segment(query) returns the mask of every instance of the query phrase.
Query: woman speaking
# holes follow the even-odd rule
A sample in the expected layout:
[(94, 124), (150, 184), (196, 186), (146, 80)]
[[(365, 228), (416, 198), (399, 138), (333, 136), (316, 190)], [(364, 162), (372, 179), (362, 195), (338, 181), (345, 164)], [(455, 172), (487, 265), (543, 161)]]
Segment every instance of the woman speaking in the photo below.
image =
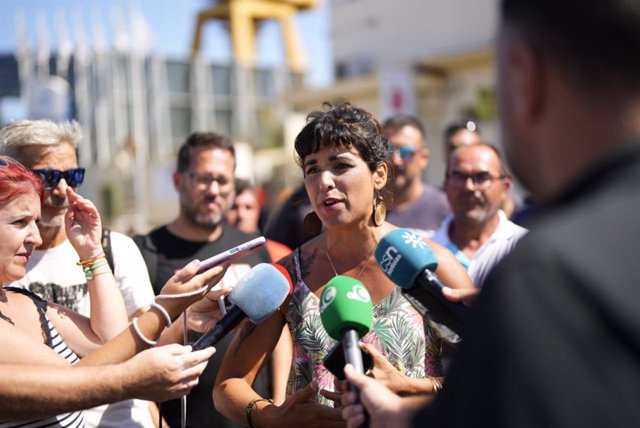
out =
[[(218, 410), (241, 423), (256, 427), (327, 427), (344, 425), (339, 409), (333, 408), (333, 402), (339, 398), (334, 391), (335, 378), (320, 364), (326, 354), (336, 343), (323, 328), (319, 314), (319, 298), (325, 284), (335, 276), (346, 275), (358, 279), (367, 287), (374, 304), (373, 330), (362, 338), (367, 351), (373, 354), (374, 366), (371, 374), (398, 393), (432, 393), (438, 388), (441, 374), (441, 343), (428, 324), (380, 269), (375, 261), (374, 250), (381, 237), (396, 227), (385, 221), (389, 164), (388, 146), (378, 122), (370, 112), (345, 104), (309, 114), (307, 124), (296, 138), (295, 148), (313, 210), (305, 222), (305, 227), (317, 235), (280, 261), (288, 270), (295, 283), (294, 294), (270, 319), (258, 326), (245, 326), (227, 352), (214, 389), (214, 401)], [(251, 387), (256, 374), (269, 357), (286, 322), (294, 340), (293, 361), (288, 382), (287, 400), (279, 406), (258, 395)], [(470, 278), (448, 250), (428, 241), (439, 261), (437, 273), (444, 282), (452, 287), (473, 288)]]

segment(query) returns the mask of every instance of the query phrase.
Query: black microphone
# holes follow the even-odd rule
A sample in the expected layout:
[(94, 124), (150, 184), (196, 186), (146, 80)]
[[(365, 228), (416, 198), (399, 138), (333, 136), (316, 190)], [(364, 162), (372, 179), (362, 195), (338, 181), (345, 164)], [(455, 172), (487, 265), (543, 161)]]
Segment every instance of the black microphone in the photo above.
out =
[(407, 229), (396, 229), (382, 237), (376, 248), (375, 253), (376, 260), (381, 269), (391, 281), (402, 288), (403, 294), (422, 315), (428, 317), (438, 323), (443, 324), (462, 337), (464, 325), (468, 322), (471, 312), (462, 302), (450, 302), (442, 293), (443, 284), (435, 273), (438, 264), (436, 256), (423, 240), (421, 236)]
[(234, 304), (216, 325), (197, 340), (192, 347), (194, 351), (213, 346), (223, 338), (241, 322), (244, 318), (248, 318), (253, 324), (258, 324), (265, 320), (279, 308), (288, 296), (292, 293), (293, 287), (291, 279), (288, 273), (281, 265), (262, 263), (252, 268), (246, 275), (242, 277), (229, 295), (228, 300)]

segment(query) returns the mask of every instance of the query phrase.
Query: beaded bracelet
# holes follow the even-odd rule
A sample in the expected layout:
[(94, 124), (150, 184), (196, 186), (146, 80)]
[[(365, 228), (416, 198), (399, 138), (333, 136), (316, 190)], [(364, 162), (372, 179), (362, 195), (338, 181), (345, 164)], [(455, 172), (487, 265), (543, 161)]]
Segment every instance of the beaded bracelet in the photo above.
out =
[(132, 324), (135, 332), (142, 341), (151, 346), (155, 346), (157, 343), (157, 341), (154, 341), (147, 338), (143, 335), (139, 328), (138, 323), (138, 317), (134, 317)]
[(91, 280), (96, 276), (103, 273), (107, 273), (109, 271), (98, 272), (100, 273), (95, 273), (96, 270), (104, 266), (108, 265), (108, 260), (107, 262), (106, 258), (102, 260), (99, 259), (92, 264), (90, 265), (83, 266), (83, 271), (87, 280)]
[(265, 401), (270, 403), (273, 404), (273, 400), (271, 399), (259, 398), (260, 399), (255, 399), (249, 402), (246, 407), (246, 419), (248, 428), (255, 428), (255, 427), (252, 422), (252, 417), (251, 413), (253, 409), (259, 401), (260, 402)]
[(166, 309), (162, 306), (155, 302), (152, 302), (150, 305), (151, 308), (155, 308), (156, 309), (161, 313), (164, 318), (166, 322), (166, 326), (167, 328), (171, 326), (172, 325), (172, 321), (170, 316)]
[(94, 264), (99, 260), (103, 258), (106, 260), (106, 256), (105, 253), (101, 253), (101, 254), (92, 259), (86, 260), (78, 260), (77, 265), (84, 267), (90, 266)]

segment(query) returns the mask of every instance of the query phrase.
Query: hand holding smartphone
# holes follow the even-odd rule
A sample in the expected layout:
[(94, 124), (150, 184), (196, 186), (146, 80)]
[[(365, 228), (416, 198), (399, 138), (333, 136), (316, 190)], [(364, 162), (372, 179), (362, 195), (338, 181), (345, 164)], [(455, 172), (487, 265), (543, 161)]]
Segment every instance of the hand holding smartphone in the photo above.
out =
[(254, 250), (264, 245), (267, 240), (261, 236), (232, 248), (221, 253), (215, 255), (202, 261), (198, 270), (198, 274), (221, 264), (231, 262), (247, 255)]
[[(341, 341), (329, 351), (323, 360), (323, 364), (325, 368), (340, 380), (345, 380), (344, 367), (346, 364), (343, 345)], [(369, 354), (360, 349), (362, 356), (363, 365), (365, 373), (373, 366), (373, 362)]]
[[(265, 244), (266, 240), (265, 238), (261, 236), (234, 247), (228, 250), (213, 256), (202, 261), (197, 272), (198, 274), (224, 263), (229, 263), (234, 261), (249, 254), (253, 251), (259, 248)], [(223, 316), (226, 315), (227, 309), (232, 306), (222, 295), (218, 300), (220, 305), (220, 309)]]

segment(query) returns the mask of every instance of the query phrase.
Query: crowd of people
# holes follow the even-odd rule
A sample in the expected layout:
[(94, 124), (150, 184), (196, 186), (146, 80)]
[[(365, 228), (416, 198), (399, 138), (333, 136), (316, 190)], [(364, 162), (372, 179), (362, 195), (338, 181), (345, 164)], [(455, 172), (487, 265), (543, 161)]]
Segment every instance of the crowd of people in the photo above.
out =
[[(260, 203), (253, 183), (236, 177), (236, 154), (232, 138), (213, 132), (193, 132), (180, 146), (172, 179), (178, 196), (178, 214), (171, 222), (132, 238), (105, 228), (94, 204), (78, 192), (86, 172), (77, 162), (83, 136), (78, 124), (25, 119), (0, 128), (0, 349), (0, 427), (301, 427), (530, 427), (635, 426), (640, 420), (634, 396), (640, 391), (640, 368), (637, 349), (640, 341), (634, 245), (640, 231), (636, 217), (640, 172), (640, 58), (631, 53), (640, 46), (640, 6), (624, 0), (551, 1), (501, 0), (496, 62), (504, 156), (496, 146), (483, 140), (474, 122), (463, 120), (446, 127), (443, 138), (446, 169), (441, 188), (422, 181), (430, 159), (426, 129), (416, 116), (396, 115), (381, 122), (370, 112), (346, 102), (310, 113), (295, 141), (295, 156), (304, 180), (265, 224), (266, 245), (242, 258), (200, 271), (200, 261), (263, 234)], [(395, 284), (375, 252), (384, 235), (402, 228), (416, 249), (427, 249), (444, 298), (472, 313), (461, 337), (431, 319), (432, 299), (422, 306)], [(363, 285), (373, 306), (372, 328), (359, 340), (372, 365), (359, 372), (349, 363), (343, 368), (347, 381), (337, 379), (322, 362), (338, 343), (325, 330), (321, 314), (328, 303), (320, 298), (328, 284), (343, 276)], [(194, 352), (189, 345), (226, 316), (231, 289), (260, 263), (275, 263), (292, 278), (292, 291), (276, 311), (258, 325), (247, 321), (212, 347)], [(536, 200), (535, 210), (524, 207), (512, 189), (512, 171)], [(531, 232), (512, 220), (525, 211)]]

